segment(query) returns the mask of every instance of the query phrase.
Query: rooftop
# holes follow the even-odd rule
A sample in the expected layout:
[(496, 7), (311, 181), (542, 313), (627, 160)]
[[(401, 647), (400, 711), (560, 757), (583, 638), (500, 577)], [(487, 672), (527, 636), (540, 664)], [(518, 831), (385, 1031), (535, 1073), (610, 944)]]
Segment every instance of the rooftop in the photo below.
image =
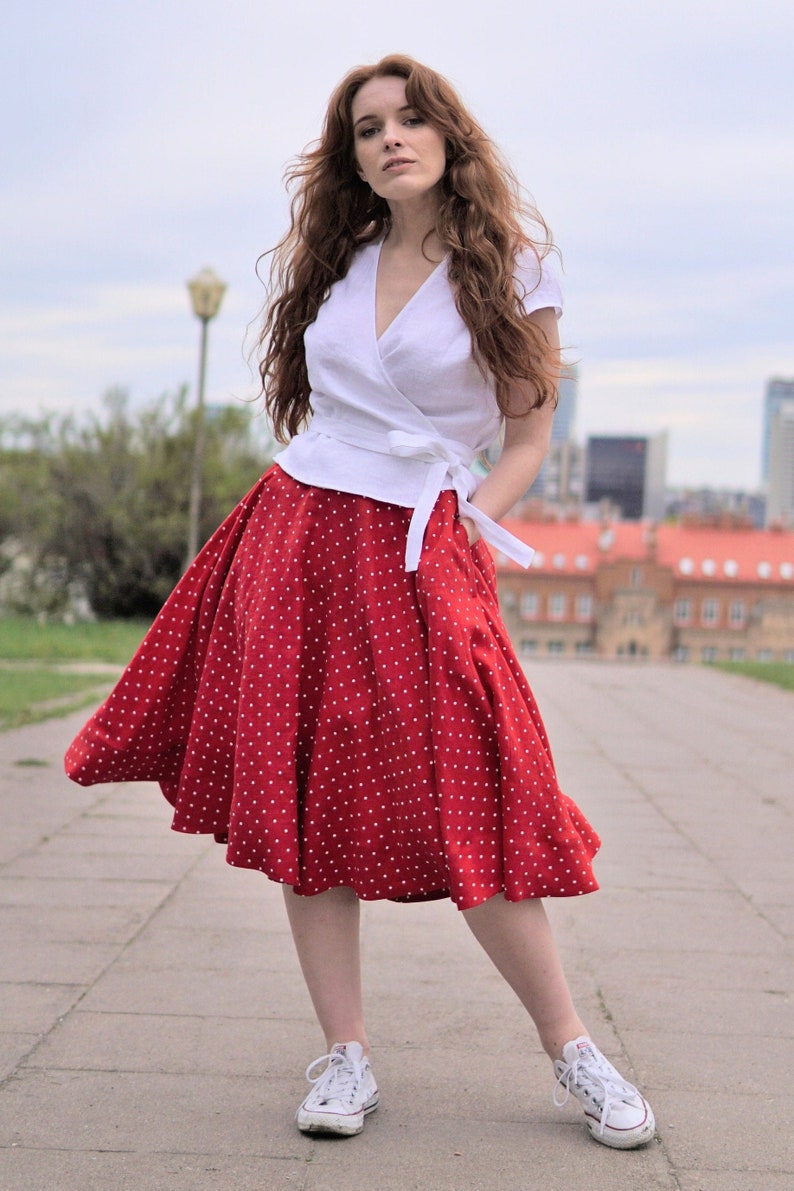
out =
[[(541, 522), (510, 519), (503, 523), (508, 531), (536, 549), (531, 568), (539, 572), (574, 575), (593, 575), (601, 564), (625, 560), (655, 559), (660, 565), (668, 567), (679, 577), (724, 582), (766, 581), (794, 585), (794, 531), (748, 529), (730, 529), (645, 522), (613, 522), (581, 521)], [(522, 571), (520, 566), (497, 551), (496, 560), (500, 571)]]

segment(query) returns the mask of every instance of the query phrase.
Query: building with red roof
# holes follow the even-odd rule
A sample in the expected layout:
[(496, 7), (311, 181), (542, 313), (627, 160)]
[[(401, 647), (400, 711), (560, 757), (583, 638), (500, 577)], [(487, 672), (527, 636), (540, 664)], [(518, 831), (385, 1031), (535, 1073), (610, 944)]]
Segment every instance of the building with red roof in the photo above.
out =
[(704, 661), (749, 659), (794, 661), (794, 531), (621, 521), (543, 521), (505, 520), (505, 527), (536, 550), (528, 571), (499, 554), (495, 555), (503, 617), (520, 654), (666, 658)]

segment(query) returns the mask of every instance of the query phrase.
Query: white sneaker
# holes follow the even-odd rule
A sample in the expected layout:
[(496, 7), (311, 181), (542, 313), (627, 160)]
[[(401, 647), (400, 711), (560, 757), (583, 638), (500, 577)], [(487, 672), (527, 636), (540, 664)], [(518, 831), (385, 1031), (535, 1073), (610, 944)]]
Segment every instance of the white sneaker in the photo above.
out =
[[(592, 1136), (598, 1141), (610, 1147), (628, 1149), (644, 1145), (653, 1138), (655, 1130), (654, 1115), (649, 1105), (634, 1086), (626, 1081), (601, 1053), (588, 1037), (582, 1036), (564, 1046), (563, 1059), (555, 1062), (554, 1067), (557, 1078), (554, 1094), (554, 1103), (561, 1108), (573, 1093), (584, 1107), (587, 1126)], [(564, 1096), (560, 1097), (560, 1088), (564, 1089)]]
[[(307, 1133), (319, 1132), (353, 1136), (363, 1130), (365, 1115), (375, 1109), (378, 1103), (378, 1091), (368, 1059), (364, 1057), (362, 1045), (354, 1041), (344, 1044), (335, 1044), (330, 1054), (321, 1056), (308, 1066), (305, 1076), (314, 1086), (298, 1109), (296, 1118), (299, 1129)], [(318, 1076), (312, 1074), (321, 1062), (327, 1064)]]

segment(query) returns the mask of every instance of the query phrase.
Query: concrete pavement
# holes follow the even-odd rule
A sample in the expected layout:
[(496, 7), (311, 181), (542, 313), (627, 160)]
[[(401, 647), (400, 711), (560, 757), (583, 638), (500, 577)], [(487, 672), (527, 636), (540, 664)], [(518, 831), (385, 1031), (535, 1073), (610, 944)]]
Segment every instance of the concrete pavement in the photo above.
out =
[(278, 888), (258, 874), (230, 869), (210, 840), (170, 833), (168, 807), (155, 787), (135, 785), (80, 789), (61, 776), (60, 755), (84, 714), (0, 735), (2, 969), (0, 981), (0, 1191), (429, 1191), (667, 1191), (789, 1191), (794, 1184), (794, 1051), (792, 927), (794, 923), (794, 695), (707, 669), (556, 661), (532, 665), (530, 677), (545, 715), (563, 782), (605, 838), (597, 869), (603, 892), (550, 906), (577, 1003), (602, 1049), (640, 1083), (656, 1109), (659, 1139), (642, 1152), (612, 1152), (589, 1140), (578, 1107), (553, 1108), (551, 1071), (516, 1000), (479, 951), (450, 903), (365, 905), (363, 926), (369, 1017), (382, 1104), (358, 1139), (306, 1139), (295, 1131), (292, 1113), (307, 1087), (302, 1070), (323, 1048), (294, 958)]

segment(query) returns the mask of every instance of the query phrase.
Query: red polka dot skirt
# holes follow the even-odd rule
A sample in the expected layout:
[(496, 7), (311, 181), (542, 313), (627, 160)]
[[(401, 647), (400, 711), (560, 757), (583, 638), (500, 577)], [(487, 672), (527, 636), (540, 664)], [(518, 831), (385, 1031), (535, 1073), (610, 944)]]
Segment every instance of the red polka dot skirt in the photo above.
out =
[(73, 741), (65, 758), (68, 775), (79, 783), (156, 780), (174, 808), (174, 830), (212, 833), (226, 844), (229, 864), (256, 869), (308, 896), (336, 886), (351, 886), (362, 899), (419, 899), (448, 895), (464, 910), (503, 890), (508, 899), (585, 894), (598, 888), (590, 865), (600, 840), (581, 812), (559, 788), (543, 723), (499, 615), (492, 558), (484, 541), (470, 547), (451, 492), (442, 493), (431, 516), (418, 572), (403, 570), (410, 510), (355, 495), (302, 485), (274, 465), (218, 529), (173, 592), (113, 692)]

